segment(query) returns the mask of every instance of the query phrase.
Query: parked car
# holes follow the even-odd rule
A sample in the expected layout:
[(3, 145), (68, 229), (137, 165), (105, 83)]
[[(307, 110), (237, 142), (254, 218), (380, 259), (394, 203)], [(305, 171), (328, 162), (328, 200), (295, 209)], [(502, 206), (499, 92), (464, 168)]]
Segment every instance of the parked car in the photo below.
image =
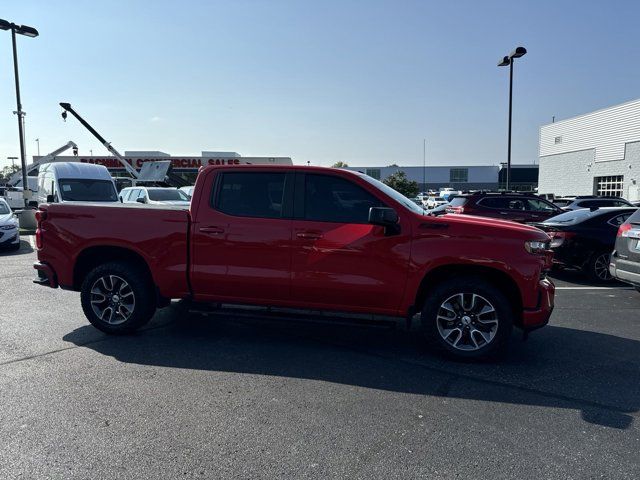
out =
[(531, 223), (540, 222), (562, 213), (561, 209), (550, 202), (534, 195), (515, 193), (481, 192), (470, 194), (453, 196), (446, 208), (447, 213), (475, 215), (514, 221), (520, 223)]
[(610, 269), (609, 269), (612, 276), (617, 279), (632, 285), (640, 292), (640, 210), (636, 210), (623, 224), (619, 226), (615, 243), (615, 248), (611, 256)]
[(0, 198), (0, 248), (6, 248), (16, 250), (20, 248), (19, 222), (17, 216), (12, 211), (8, 204), (4, 199)]
[(75, 162), (53, 162), (40, 165), (38, 175), (38, 188), (34, 201), (35, 205), (42, 203), (75, 202), (119, 202), (115, 183), (107, 168), (101, 165)]
[(432, 197), (434, 196), (426, 198), (425, 207), (428, 209), (433, 209), (439, 206), (444, 205), (448, 203), (443, 197)]
[(135, 187), (128, 187), (121, 190), (119, 197), (123, 203), (159, 204), (182, 206), (190, 206), (190, 197), (184, 192), (172, 187), (151, 187), (137, 186)]
[(566, 211), (575, 210), (583, 208), (592, 208), (615, 207), (633, 207), (634, 205), (623, 198), (616, 197), (594, 196), (577, 196), (571, 201), (567, 202), (562, 206), (555, 202), (554, 203)]
[(562, 265), (581, 269), (594, 281), (610, 281), (612, 277), (609, 270), (610, 259), (616, 240), (616, 234), (619, 228), (637, 209), (631, 208), (607, 207), (603, 208), (582, 209), (566, 212), (536, 225), (548, 233), (551, 238), (551, 247), (554, 251), (554, 261)]
[(382, 183), (358, 172), (317, 167), (249, 165), (229, 167), (206, 167), (199, 173), (189, 211), (160, 204), (138, 209), (133, 204), (110, 207), (95, 205), (41, 205), (36, 235), (38, 284), (80, 291), (84, 314), (96, 328), (115, 335), (136, 330), (150, 319), (157, 307), (168, 306), (168, 299), (186, 299), (202, 308), (220, 302), (391, 316), (403, 322), (421, 312), (423, 332), (430, 341), (455, 357), (479, 358), (503, 352), (513, 326), (529, 331), (546, 325), (552, 311), (555, 287), (544, 273), (552, 266), (548, 236), (537, 228), (496, 220), (454, 215), (431, 217), (413, 202)]

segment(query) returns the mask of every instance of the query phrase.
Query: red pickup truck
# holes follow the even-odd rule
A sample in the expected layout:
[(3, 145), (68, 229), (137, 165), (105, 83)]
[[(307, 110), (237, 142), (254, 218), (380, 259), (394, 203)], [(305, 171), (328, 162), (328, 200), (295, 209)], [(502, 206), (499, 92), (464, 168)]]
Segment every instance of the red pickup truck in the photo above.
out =
[(425, 337), (454, 356), (472, 358), (491, 356), (505, 349), (513, 325), (527, 331), (546, 325), (552, 311), (555, 286), (545, 276), (552, 263), (548, 235), (535, 228), (506, 221), (461, 215), (427, 216), (419, 206), (380, 182), (360, 173), (319, 167), (263, 166), (204, 167), (198, 177), (189, 209), (131, 204), (99, 205), (42, 204), (37, 215), (37, 283), (81, 292), (81, 303), (88, 320), (101, 331), (114, 334), (131, 332), (148, 322), (157, 308), (169, 305), (171, 299), (187, 299), (201, 307), (212, 304), (246, 304), (370, 314), (410, 319), (419, 312)]

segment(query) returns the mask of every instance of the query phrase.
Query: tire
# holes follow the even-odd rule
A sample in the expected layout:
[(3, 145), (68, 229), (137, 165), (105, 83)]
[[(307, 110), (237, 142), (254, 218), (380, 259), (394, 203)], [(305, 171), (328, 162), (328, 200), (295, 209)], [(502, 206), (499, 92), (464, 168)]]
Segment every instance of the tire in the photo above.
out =
[(151, 319), (156, 309), (156, 299), (153, 284), (147, 273), (132, 265), (117, 261), (103, 264), (96, 267), (88, 273), (81, 286), (81, 304), (86, 317), (93, 326), (102, 331), (109, 334), (126, 334), (131, 333), (143, 326)]
[(10, 246), (10, 250), (13, 251), (17, 251), (19, 250), (21, 246), (20, 242), (16, 243), (18, 244), (12, 245)]
[(477, 276), (452, 277), (438, 285), (428, 295), (421, 311), (422, 329), (428, 342), (436, 346), (450, 358), (465, 360), (496, 359), (505, 355), (513, 327), (514, 317), (513, 307), (506, 296), (496, 286)]
[(609, 264), (611, 256), (611, 252), (609, 251), (600, 250), (592, 253), (585, 267), (585, 272), (591, 281), (596, 282), (610, 282), (614, 279), (609, 272)]

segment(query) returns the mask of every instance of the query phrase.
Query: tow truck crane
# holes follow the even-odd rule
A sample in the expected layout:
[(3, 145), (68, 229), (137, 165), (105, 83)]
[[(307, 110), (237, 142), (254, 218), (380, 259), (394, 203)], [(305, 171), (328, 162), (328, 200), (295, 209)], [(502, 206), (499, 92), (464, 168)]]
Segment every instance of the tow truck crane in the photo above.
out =
[(62, 118), (66, 121), (68, 111), (122, 164), (126, 171), (132, 178), (132, 184), (147, 183), (179, 187), (186, 186), (190, 184), (181, 177), (171, 172), (171, 161), (157, 161), (145, 162), (139, 172), (134, 169), (128, 161), (83, 118), (74, 110), (70, 103), (62, 102), (59, 104), (63, 109)]

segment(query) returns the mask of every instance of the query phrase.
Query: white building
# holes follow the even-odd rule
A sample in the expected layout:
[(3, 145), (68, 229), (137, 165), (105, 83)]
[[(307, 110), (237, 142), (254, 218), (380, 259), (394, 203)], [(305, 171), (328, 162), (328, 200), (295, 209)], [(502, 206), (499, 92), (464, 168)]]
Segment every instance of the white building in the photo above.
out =
[(633, 201), (640, 199), (638, 184), (640, 177), (640, 98), (618, 105), (542, 126), (540, 130), (539, 145), (539, 192), (560, 195), (590, 195), (594, 194), (620, 196)]

